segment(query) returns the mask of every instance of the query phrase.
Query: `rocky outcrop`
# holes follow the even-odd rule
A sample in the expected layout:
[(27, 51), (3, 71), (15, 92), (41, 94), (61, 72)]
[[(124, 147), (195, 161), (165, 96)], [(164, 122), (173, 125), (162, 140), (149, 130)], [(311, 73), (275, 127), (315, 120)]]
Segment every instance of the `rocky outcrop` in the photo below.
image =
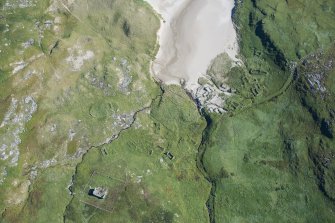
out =
[(334, 135), (335, 115), (335, 107), (333, 101), (335, 95), (333, 83), (334, 75), (334, 62), (335, 56), (333, 52), (334, 46), (327, 52), (321, 52), (314, 53), (303, 59), (297, 70), (297, 78), (296, 89), (300, 96), (304, 106), (309, 110), (313, 117), (320, 127), (320, 132), (325, 136), (332, 139)]
[(311, 114), (316, 124), (319, 126), (320, 134), (316, 134), (310, 137), (309, 150), (309, 156), (314, 165), (314, 170), (319, 188), (330, 200), (335, 201), (335, 191), (333, 186), (335, 182), (335, 151), (333, 146), (335, 118), (335, 106), (333, 101), (335, 97), (334, 84), (335, 67), (334, 67), (333, 62), (335, 58), (334, 47), (332, 47), (326, 52), (321, 51), (312, 54), (305, 58), (297, 68), (297, 76), (296, 89), (301, 97), (302, 104)]

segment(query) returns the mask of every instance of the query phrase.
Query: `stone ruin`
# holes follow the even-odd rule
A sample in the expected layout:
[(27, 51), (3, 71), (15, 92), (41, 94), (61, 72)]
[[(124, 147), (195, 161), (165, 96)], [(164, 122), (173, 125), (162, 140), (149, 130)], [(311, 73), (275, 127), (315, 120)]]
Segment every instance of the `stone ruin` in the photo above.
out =
[(89, 190), (89, 195), (92, 196), (96, 197), (97, 198), (102, 199), (106, 198), (106, 197), (108, 193), (108, 189), (103, 187), (96, 187), (94, 188)]

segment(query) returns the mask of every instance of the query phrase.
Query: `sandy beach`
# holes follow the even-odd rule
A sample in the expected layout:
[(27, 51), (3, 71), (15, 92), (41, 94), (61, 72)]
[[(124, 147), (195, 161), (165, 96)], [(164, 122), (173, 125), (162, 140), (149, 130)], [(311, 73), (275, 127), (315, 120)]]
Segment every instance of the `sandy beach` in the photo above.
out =
[(186, 80), (186, 89), (193, 90), (198, 87), (197, 81), (199, 77), (205, 75), (207, 69), (213, 59), (219, 54), (225, 52), (234, 60), (236, 60), (238, 49), (236, 34), (231, 17), (231, 11), (234, 5), (234, 0), (146, 0), (162, 18), (161, 22), (161, 26), (158, 32), (159, 43), (160, 47), (155, 59), (152, 64), (152, 73), (159, 79), (167, 84), (179, 84), (181, 79)]

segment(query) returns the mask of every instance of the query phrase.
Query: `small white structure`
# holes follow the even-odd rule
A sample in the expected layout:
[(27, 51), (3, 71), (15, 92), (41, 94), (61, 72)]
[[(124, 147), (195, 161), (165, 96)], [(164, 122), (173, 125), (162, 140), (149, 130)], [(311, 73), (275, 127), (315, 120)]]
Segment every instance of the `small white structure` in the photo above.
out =
[(108, 193), (108, 189), (103, 187), (95, 187), (95, 188), (90, 190), (89, 194), (96, 197), (100, 199), (104, 199), (106, 197)]

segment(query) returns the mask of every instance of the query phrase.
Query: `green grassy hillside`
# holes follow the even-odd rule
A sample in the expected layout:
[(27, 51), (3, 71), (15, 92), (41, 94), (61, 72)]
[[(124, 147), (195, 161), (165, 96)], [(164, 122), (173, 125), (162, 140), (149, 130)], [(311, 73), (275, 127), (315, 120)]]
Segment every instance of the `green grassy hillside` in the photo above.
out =
[(335, 209), (333, 185), (335, 177), (333, 168), (335, 143), (333, 138), (334, 114), (333, 102), (334, 96), (334, 49), (333, 45), (335, 29), (333, 25), (335, 4), (331, 1), (269, 1), (255, 0), (238, 2), (234, 12), (234, 19), (238, 30), (241, 54), (244, 65), (230, 70), (226, 75), (229, 85), (236, 89), (236, 94), (227, 100), (228, 114), (222, 116), (207, 114), (207, 127), (204, 133), (199, 155), (199, 165), (213, 186), (208, 203), (211, 222), (333, 222)]
[[(209, 222), (213, 223), (230, 222), (335, 222), (335, 144), (334, 140), (335, 112), (334, 100), (335, 96), (334, 38), (335, 2), (328, 0), (309, 1), (305, 0), (253, 0), (237, 1), (233, 16), (239, 39), (241, 66), (233, 66), (225, 54), (219, 55), (208, 69), (209, 78), (218, 86), (224, 83), (232, 87), (234, 94), (225, 97), (225, 108), (228, 112), (220, 115), (198, 110), (193, 100), (180, 86), (165, 86), (154, 81), (149, 73), (150, 62), (157, 52), (156, 33), (159, 27), (159, 20), (149, 5), (141, 0), (47, 0), (0, 0), (0, 202), (1, 222), (76, 222)], [(108, 190), (105, 200), (94, 197), (92, 190), (101, 186)]]

